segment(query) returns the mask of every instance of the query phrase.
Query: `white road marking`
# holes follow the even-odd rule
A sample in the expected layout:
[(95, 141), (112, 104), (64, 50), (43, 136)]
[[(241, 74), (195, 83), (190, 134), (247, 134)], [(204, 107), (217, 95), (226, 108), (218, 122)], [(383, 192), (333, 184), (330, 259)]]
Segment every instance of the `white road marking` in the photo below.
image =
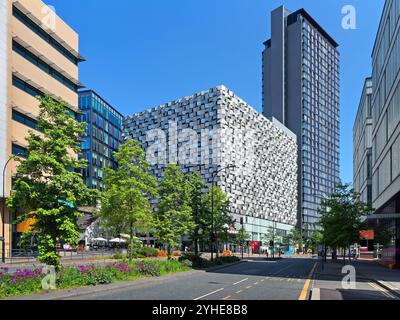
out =
[(247, 278), (244, 279), (239, 281), (233, 284), (233, 286), (234, 286), (243, 282), (249, 279)]
[(212, 292), (199, 297), (194, 299), (194, 301), (199, 300), (206, 297), (221, 291), (225, 289), (223, 288), (221, 288)]

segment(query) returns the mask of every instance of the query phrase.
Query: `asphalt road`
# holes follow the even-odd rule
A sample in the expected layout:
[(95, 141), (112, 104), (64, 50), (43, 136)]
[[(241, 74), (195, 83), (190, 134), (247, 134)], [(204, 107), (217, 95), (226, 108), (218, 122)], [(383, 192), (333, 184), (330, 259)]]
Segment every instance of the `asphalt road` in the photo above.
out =
[(82, 295), (69, 299), (78, 300), (289, 300), (308, 299), (308, 293), (310, 273), (316, 263), (316, 259), (296, 258), (287, 258), (277, 261), (267, 261), (260, 258), (250, 260), (215, 271), (206, 272), (170, 277), (164, 281), (155, 283), (143, 283), (135, 286)]

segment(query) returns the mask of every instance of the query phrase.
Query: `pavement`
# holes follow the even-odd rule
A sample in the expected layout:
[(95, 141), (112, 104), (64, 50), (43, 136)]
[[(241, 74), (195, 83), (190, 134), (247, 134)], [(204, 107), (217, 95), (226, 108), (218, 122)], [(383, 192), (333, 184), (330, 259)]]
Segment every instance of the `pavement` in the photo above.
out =
[(306, 256), (302, 257), (288, 257), (275, 261), (267, 260), (262, 257), (247, 258), (241, 262), (204, 271), (197, 270), (154, 278), (147, 278), (134, 281), (102, 286), (81, 288), (69, 290), (62, 290), (22, 297), (14, 298), (20, 300), (147, 300), (274, 300), (307, 300), (309, 296), (310, 285), (312, 280), (312, 272), (316, 267), (318, 260)]
[[(391, 270), (379, 264), (375, 261), (367, 260), (353, 260), (350, 264), (355, 272), (354, 277), (350, 274), (344, 279), (348, 272), (342, 269), (345, 265), (340, 259), (336, 262), (329, 260), (323, 264), (320, 260), (313, 277), (311, 300), (400, 300), (400, 270)], [(353, 278), (353, 286), (350, 285)], [(347, 261), (346, 266), (350, 265)]]

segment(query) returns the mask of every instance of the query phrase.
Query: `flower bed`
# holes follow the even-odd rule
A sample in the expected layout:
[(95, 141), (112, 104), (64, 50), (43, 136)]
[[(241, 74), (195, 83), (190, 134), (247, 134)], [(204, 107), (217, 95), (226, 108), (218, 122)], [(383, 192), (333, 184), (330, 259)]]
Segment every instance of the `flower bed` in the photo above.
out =
[[(188, 265), (174, 260), (170, 261), (155, 261), (144, 260), (128, 263), (115, 263), (104, 266), (97, 266), (93, 264), (87, 265), (79, 265), (71, 267), (64, 267), (56, 274), (56, 284), (58, 289), (74, 288), (76, 287), (105, 284), (121, 281), (133, 280), (143, 277), (153, 277), (171, 273), (187, 271), (191, 269)], [(43, 276), (42, 269), (28, 270), (17, 270), (16, 273), (10, 274), (6, 268), (0, 268), (0, 298), (4, 297), (28, 294), (34, 293), (42, 291), (41, 287)]]

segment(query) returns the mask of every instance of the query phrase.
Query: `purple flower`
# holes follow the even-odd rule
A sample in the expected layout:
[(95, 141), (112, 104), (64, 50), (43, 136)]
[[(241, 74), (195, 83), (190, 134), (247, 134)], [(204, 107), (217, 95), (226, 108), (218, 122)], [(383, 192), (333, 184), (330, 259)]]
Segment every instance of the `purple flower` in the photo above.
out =
[(78, 266), (79, 271), (83, 274), (88, 274), (90, 272), (89, 268), (85, 265), (82, 265)]

